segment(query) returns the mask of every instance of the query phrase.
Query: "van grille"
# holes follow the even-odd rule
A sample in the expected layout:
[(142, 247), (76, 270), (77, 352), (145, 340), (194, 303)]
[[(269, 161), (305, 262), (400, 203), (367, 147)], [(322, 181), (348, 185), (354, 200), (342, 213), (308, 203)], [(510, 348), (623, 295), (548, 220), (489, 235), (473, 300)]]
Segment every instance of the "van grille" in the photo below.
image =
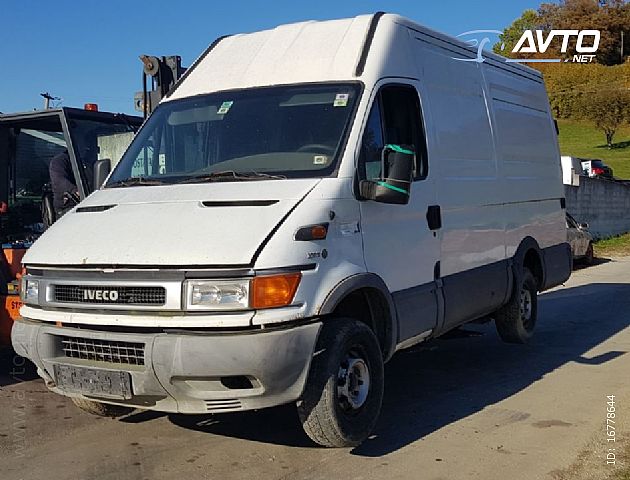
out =
[(117, 364), (140, 365), (145, 364), (143, 343), (137, 343), (118, 341), (113, 341), (64, 336), (62, 339), (62, 349), (66, 357), (105, 362)]
[(101, 286), (97, 285), (93, 286), (77, 285), (54, 285), (54, 298), (56, 302), (65, 303), (106, 304), (144, 305), (157, 306), (164, 305), (166, 296), (166, 291), (164, 287), (156, 286), (135, 287), (125, 286)]

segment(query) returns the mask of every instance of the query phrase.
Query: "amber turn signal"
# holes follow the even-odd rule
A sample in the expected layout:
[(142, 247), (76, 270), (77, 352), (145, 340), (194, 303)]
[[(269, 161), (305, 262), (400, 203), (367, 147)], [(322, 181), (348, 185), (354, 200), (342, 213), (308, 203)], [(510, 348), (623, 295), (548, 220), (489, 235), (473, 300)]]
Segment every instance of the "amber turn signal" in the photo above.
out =
[(321, 223), (323, 224), (312, 225), (301, 227), (296, 233), (294, 239), (297, 241), (301, 241), (322, 240), (326, 238), (328, 229), (328, 223)]
[(254, 277), (252, 281), (250, 293), (250, 306), (255, 309), (277, 307), (289, 305), (292, 302), (301, 278), (301, 273), (286, 274)]

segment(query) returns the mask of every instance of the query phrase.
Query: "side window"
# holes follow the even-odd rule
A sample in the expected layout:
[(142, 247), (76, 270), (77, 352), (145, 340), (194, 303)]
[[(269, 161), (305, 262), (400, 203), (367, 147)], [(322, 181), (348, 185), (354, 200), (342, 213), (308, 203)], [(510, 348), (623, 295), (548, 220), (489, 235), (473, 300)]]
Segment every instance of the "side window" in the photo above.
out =
[(424, 130), (421, 118), (419, 100), (415, 87), (396, 85), (383, 87), (374, 103), (364, 132), (360, 160), (360, 178), (367, 179), (373, 179), (380, 176), (380, 152), (385, 144), (411, 145), (416, 153), (417, 164), (414, 176), (415, 180), (426, 178), (428, 171), (427, 151)]
[(363, 135), (359, 166), (360, 170), (359, 174), (361, 179), (375, 179), (380, 177), (381, 163), (381, 152), (384, 145), (379, 102), (379, 98), (377, 97), (372, 107)]

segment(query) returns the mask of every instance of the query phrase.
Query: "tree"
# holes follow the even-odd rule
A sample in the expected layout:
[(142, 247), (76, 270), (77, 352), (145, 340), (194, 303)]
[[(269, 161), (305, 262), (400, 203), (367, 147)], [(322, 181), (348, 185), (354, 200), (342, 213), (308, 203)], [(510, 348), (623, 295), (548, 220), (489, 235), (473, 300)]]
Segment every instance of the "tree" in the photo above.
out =
[[(606, 65), (614, 65), (623, 63), (630, 53), (630, 3), (626, 0), (561, 0), (557, 3), (542, 3), (537, 11), (528, 9), (499, 35), (500, 41), (492, 47), (494, 52), (508, 57), (513, 56), (512, 50), (525, 30), (542, 30), (546, 39), (551, 30), (600, 30), (600, 40), (594, 62)], [(561, 47), (564, 40), (560, 37), (554, 37), (545, 54), (518, 54), (518, 58), (540, 58), (561, 56), (569, 60), (577, 53), (576, 48), (577, 39), (574, 35), (568, 43), (566, 52), (561, 54)], [(621, 56), (621, 42), (622, 32), (624, 32), (624, 60)], [(537, 69), (540, 64), (532, 64)], [(592, 38), (587, 37), (586, 42)]]
[(593, 121), (597, 128), (603, 131), (606, 137), (606, 143), (609, 148), (613, 148), (613, 139), (617, 130), (622, 124), (630, 119), (630, 94), (627, 90), (618, 88), (614, 89), (607, 89), (603, 87), (597, 91), (587, 94), (582, 95), (579, 104), (580, 113), (583, 117)]
[(535, 10), (526, 9), (520, 17), (513, 21), (511, 25), (504, 29), (502, 34), (499, 35), (499, 41), (493, 47), (493, 51), (498, 54), (509, 57), (512, 56), (512, 50), (522, 35), (525, 30), (533, 30), (539, 27), (541, 21)]
[(607, 66), (599, 64), (559, 63), (551, 64), (541, 64), (535, 65), (543, 74), (553, 114), (557, 118), (583, 117), (582, 112), (583, 103), (580, 99), (585, 95), (590, 95), (595, 92), (602, 90), (608, 91), (616, 89), (624, 89), (630, 91), (630, 61), (622, 65)]
[[(596, 54), (595, 61), (605, 65), (612, 65), (623, 63), (621, 56), (621, 32), (625, 31), (627, 38), (630, 30), (630, 3), (624, 0), (562, 0), (558, 3), (542, 3), (538, 10), (538, 15), (545, 31), (552, 29), (579, 30), (590, 30), (594, 29), (600, 31), (600, 43)], [(565, 58), (572, 58), (576, 52), (576, 37), (569, 43), (567, 52), (563, 54)], [(551, 45), (554, 51), (559, 52), (561, 39), (556, 39)], [(628, 48), (629, 39), (625, 38), (624, 45), (624, 57), (629, 53)]]

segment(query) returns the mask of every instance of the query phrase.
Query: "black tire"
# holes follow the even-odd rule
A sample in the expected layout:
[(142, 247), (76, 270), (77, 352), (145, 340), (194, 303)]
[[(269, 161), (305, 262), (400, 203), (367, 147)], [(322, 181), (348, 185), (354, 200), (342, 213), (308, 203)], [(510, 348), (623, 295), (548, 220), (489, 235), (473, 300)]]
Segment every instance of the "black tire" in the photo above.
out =
[(496, 327), (499, 335), (504, 342), (523, 344), (528, 342), (533, 335), (534, 330), (537, 319), (537, 284), (533, 275), (529, 269), (524, 267), (522, 273), (522, 277), (518, 279), (510, 299), (507, 304), (500, 308), (494, 315)]
[(589, 266), (593, 264), (594, 260), (594, 252), (593, 243), (589, 242), (585, 255), (583, 258), (583, 262), (584, 264)]
[(115, 418), (124, 416), (130, 414), (135, 410), (134, 408), (116, 405), (107, 404), (89, 400), (82, 398), (72, 397), (71, 399), (74, 404), (81, 409), (86, 412), (97, 416)]
[(299, 417), (305, 432), (314, 442), (326, 447), (349, 447), (359, 445), (367, 438), (375, 426), (380, 412), (384, 387), (383, 361), (379, 344), (372, 330), (363, 323), (349, 318), (332, 318), (325, 323), (320, 334), (303, 395), (297, 404)]

